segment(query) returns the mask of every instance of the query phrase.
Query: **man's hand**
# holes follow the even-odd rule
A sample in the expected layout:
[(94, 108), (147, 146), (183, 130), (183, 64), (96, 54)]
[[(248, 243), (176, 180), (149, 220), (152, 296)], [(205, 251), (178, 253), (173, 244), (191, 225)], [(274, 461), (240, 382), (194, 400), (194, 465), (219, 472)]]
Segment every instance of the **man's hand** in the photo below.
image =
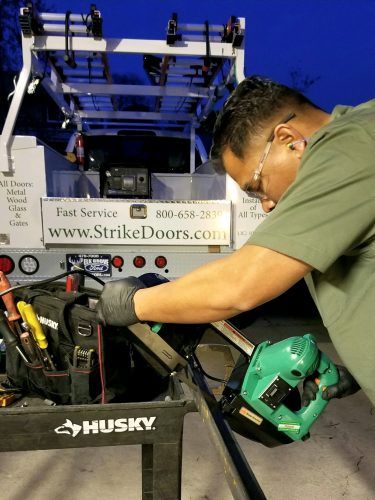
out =
[(139, 322), (134, 309), (134, 294), (140, 289), (145, 288), (145, 285), (137, 277), (130, 277), (120, 280), (109, 282), (104, 286), (103, 291), (97, 304), (96, 309), (100, 323), (104, 325), (121, 326), (128, 326), (133, 324)]
[[(323, 391), (322, 396), (323, 400), (329, 400), (333, 398), (342, 398), (351, 395), (360, 390), (360, 387), (354, 378), (344, 366), (337, 365), (339, 376), (339, 380), (336, 384), (329, 386)], [(316, 395), (318, 391), (318, 386), (312, 378), (305, 381), (302, 397), (302, 406), (307, 406), (311, 401), (316, 399)]]

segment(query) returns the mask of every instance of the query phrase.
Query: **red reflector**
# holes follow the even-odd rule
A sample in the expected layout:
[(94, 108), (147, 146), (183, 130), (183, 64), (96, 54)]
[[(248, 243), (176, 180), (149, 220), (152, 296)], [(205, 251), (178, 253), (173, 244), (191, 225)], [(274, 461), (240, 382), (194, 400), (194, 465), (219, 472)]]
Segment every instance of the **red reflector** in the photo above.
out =
[(141, 256), (136, 256), (133, 261), (133, 263), (136, 268), (141, 268), (145, 266), (146, 262), (145, 258)]
[(122, 257), (120, 256), (116, 256), (112, 258), (112, 264), (116, 269), (123, 267), (124, 263), (124, 261)]
[(1, 270), (4, 274), (8, 274), (11, 273), (14, 269), (15, 265), (13, 260), (8, 256), (4, 255), (0, 255), (0, 272)]
[(158, 256), (157, 258), (156, 256), (155, 263), (156, 267), (160, 268), (164, 268), (167, 264), (167, 259), (163, 256)]

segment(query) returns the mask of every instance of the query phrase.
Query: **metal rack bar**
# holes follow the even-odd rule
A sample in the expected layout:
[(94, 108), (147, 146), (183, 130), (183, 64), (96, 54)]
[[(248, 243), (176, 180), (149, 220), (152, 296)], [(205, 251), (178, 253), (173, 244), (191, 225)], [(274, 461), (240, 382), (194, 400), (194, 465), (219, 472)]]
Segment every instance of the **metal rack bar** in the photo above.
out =
[(207, 425), (212, 441), (218, 453), (223, 465), (226, 479), (234, 499), (237, 500), (267, 500), (258, 482), (245, 457), (234, 436), (232, 431), (218, 408), (216, 400), (209, 388), (202, 374), (190, 363), (188, 369), (188, 378), (197, 385), (197, 390), (193, 392), (193, 396), (204, 423)]

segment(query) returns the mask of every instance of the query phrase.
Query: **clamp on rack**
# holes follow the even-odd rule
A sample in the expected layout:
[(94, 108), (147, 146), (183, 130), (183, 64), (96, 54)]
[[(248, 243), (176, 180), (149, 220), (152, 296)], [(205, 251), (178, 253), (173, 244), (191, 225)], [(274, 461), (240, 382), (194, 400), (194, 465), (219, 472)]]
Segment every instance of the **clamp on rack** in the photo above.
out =
[[(64, 14), (45, 12), (47, 13), (39, 13), (32, 2), (28, 2), (27, 6), (20, 9), (19, 20), (21, 28), (22, 34), (28, 37), (54, 33), (64, 33), (66, 30), (66, 22), (72, 33), (85, 35), (90, 34), (96, 39), (102, 39), (102, 19), (101, 12), (97, 9), (95, 4), (91, 5), (89, 13), (85, 16), (82, 14), (71, 14), (70, 10)], [(53, 20), (56, 24), (49, 23)]]

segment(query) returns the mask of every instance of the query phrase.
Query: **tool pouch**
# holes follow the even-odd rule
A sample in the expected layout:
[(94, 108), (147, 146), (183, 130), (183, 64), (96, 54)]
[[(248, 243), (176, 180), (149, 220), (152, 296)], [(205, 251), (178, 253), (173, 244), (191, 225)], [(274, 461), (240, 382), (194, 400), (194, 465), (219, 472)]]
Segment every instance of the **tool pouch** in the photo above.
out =
[(48, 342), (47, 350), (57, 370), (50, 370), (41, 361), (31, 364), (26, 363), (15, 349), (7, 349), (6, 369), (9, 382), (27, 393), (35, 393), (58, 404), (84, 404), (105, 401), (128, 401), (136, 378), (136, 372), (139, 367), (135, 367), (132, 352), (132, 347), (127, 339), (126, 330), (112, 327), (99, 327), (93, 301), (99, 297), (99, 291), (85, 288), (82, 292), (65, 292), (62, 285), (56, 284), (40, 288), (18, 290), (15, 296), (16, 302), (22, 300), (32, 305), (38, 317)]
[[(86, 288), (79, 292), (66, 292), (62, 283), (54, 283), (38, 288), (23, 288), (14, 292), (16, 302), (21, 300), (31, 304), (36, 313), (48, 342), (48, 352), (57, 370), (48, 370), (42, 361), (32, 365), (24, 362), (16, 349), (7, 349), (6, 368), (8, 379), (12, 385), (28, 393), (35, 393), (58, 404), (86, 404), (104, 401), (115, 402), (146, 401), (162, 397), (168, 387), (169, 373), (151, 352), (147, 352), (127, 328), (113, 327), (99, 327), (94, 306), (101, 293), (97, 290)], [(177, 325), (165, 324), (159, 333), (160, 337), (183, 357), (197, 345), (204, 332), (204, 325)], [(153, 286), (159, 282), (144, 282), (148, 286)], [(155, 275), (143, 275), (147, 277)]]

